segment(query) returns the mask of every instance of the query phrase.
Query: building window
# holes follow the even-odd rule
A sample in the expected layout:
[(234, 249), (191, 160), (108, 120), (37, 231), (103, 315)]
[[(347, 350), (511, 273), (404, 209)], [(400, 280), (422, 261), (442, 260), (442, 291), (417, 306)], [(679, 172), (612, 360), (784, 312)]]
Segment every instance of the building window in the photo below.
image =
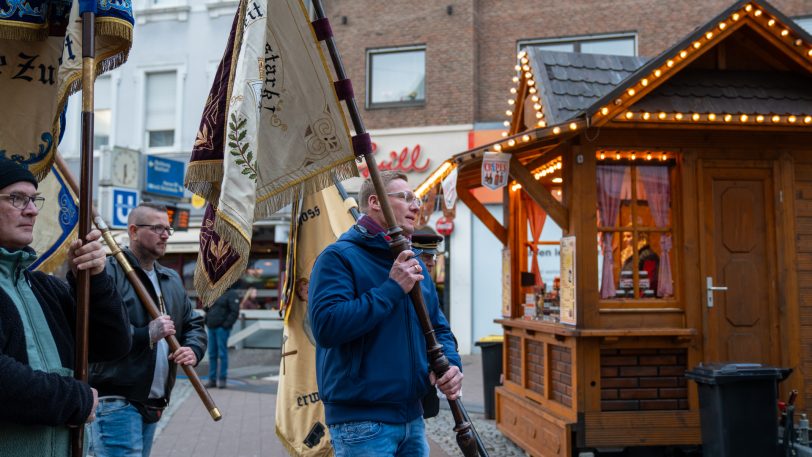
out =
[(672, 232), (671, 185), (670, 168), (666, 165), (638, 165), (633, 162), (628, 164), (609, 165), (600, 163), (597, 168), (598, 240), (600, 251), (598, 262), (600, 295), (601, 299), (647, 299), (670, 298), (674, 296)]
[(632, 33), (620, 34), (544, 39), (539, 39), (519, 40), (518, 47), (519, 51), (531, 46), (539, 49), (553, 51), (600, 54), (631, 56), (637, 56), (637, 51), (636, 34)]
[(109, 146), (112, 129), (112, 100), (113, 96), (112, 89), (112, 78), (108, 75), (97, 77), (94, 87), (94, 148), (99, 148), (103, 146)]
[(145, 120), (148, 148), (166, 148), (175, 146), (176, 106), (177, 78), (177, 71), (164, 71), (146, 74), (145, 97), (146, 101)]
[(367, 98), (367, 107), (389, 107), (421, 105), (425, 103), (425, 47), (411, 47), (370, 50), (367, 54), (367, 73), (368, 77)]
[(794, 19), (797, 24), (808, 33), (812, 34), (812, 16), (807, 17), (797, 18)]

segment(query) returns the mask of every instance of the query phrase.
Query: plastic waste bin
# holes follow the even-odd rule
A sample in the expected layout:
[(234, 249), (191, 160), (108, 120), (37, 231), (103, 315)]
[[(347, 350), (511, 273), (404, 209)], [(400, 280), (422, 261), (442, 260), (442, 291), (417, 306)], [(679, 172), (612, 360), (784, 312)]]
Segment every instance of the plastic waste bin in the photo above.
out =
[(697, 382), (699, 397), (703, 455), (716, 457), (761, 456), (776, 456), (778, 451), (778, 432), (777, 383), (787, 377), (792, 370), (751, 363), (713, 363), (700, 365), (685, 373), (687, 377)]
[(500, 384), (500, 377), (502, 372), (503, 354), (503, 335), (491, 335), (482, 338), (474, 344), (481, 347), (484, 402), (484, 412), (486, 419), (495, 419), (495, 387)]

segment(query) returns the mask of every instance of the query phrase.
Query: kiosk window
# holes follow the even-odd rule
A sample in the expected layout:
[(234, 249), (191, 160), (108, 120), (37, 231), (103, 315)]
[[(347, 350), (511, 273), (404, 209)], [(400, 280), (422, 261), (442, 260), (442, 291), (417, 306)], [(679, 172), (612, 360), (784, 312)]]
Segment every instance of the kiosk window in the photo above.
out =
[(668, 165), (643, 166), (632, 163), (620, 165), (601, 165), (597, 166), (598, 212), (599, 278), (600, 298), (605, 299), (652, 299), (673, 297), (674, 293), (672, 269), (672, 219), (670, 175)]

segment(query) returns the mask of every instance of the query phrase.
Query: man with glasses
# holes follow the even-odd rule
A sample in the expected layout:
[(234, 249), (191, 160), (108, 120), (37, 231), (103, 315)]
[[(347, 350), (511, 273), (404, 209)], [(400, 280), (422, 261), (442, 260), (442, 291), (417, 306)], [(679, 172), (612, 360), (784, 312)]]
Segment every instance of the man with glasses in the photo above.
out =
[(0, 158), (0, 406), (0, 456), (25, 456), (44, 455), (66, 457), (70, 454), (70, 427), (80, 427), (95, 419), (98, 392), (86, 383), (74, 379), (76, 302), (75, 298), (75, 277), (79, 270), (90, 271), (89, 360), (114, 360), (125, 355), (131, 346), (126, 310), (110, 278), (104, 273), (105, 253), (99, 240), (100, 232), (94, 229), (86, 237), (87, 243), (75, 239), (69, 246), (68, 261), (71, 270), (67, 284), (54, 276), (28, 269), (38, 256), (30, 246), (34, 237), (34, 225), (44, 199), (37, 192), (38, 182), (30, 171), (13, 161)]
[[(365, 213), (354, 226), (321, 253), (314, 265), (309, 290), (309, 315), (316, 344), (317, 380), (336, 457), (393, 456), (429, 456), (429, 451), (422, 414), (421, 400), (435, 385), (451, 399), (459, 398), (462, 382), (461, 362), (447, 321), (438, 306), (437, 294), (431, 277), (422, 274), (426, 267), (409, 249), (394, 258), (389, 249), (380, 197), (376, 195), (371, 180), (362, 185), (359, 198), (361, 211)], [(414, 232), (421, 200), (409, 189), (406, 176), (400, 172), (386, 171), (381, 176), (396, 222), (408, 237)], [(421, 289), (432, 325), (451, 367), (439, 380), (429, 373), (426, 345), (421, 326), (408, 293), (417, 284)]]
[[(99, 419), (91, 426), (92, 446), (96, 457), (149, 456), (157, 423), (168, 402), (175, 381), (178, 364), (195, 366), (204, 356), (207, 341), (202, 317), (195, 312), (178, 273), (156, 262), (165, 254), (168, 237), (173, 233), (165, 206), (141, 202), (128, 216), (129, 249), (123, 249), (130, 264), (160, 310), (161, 316), (152, 320), (126, 276), (123, 268), (112, 257), (108, 260), (107, 269), (122, 297), (129, 313), (131, 323), (132, 349), (126, 357), (112, 363), (92, 364), (90, 368), (90, 382), (99, 392)], [(170, 354), (165, 337), (175, 335), (182, 347)]]

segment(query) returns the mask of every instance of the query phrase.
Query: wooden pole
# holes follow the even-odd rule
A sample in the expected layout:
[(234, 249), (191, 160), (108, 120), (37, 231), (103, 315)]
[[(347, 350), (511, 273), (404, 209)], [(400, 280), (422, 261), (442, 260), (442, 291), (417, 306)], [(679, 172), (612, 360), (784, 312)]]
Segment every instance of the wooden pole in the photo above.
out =
[[(442, 346), (436, 338), (429, 316), (425, 301), (418, 282), (409, 294), (424, 333), (430, 366), (438, 380), (450, 367), (448, 360), (443, 352)], [(364, 156), (376, 194), (381, 197), (379, 201), (388, 227), (387, 234), (391, 239), (390, 249), (396, 257), (401, 252), (410, 248), (410, 242), (403, 234), (401, 227), (397, 226), (393, 211), (386, 196), (386, 190), (384, 186), (374, 157), (369, 153)], [(455, 423), (456, 440), (465, 457), (474, 457), (478, 454), (475, 432), (469, 421), (466, 420), (461, 400), (449, 400), (449, 404)], [(347, 79), (343, 64), (332, 36), (325, 40), (337, 77), (339, 81)], [(357, 135), (364, 135), (366, 131), (360, 116), (360, 112), (354, 98), (349, 98), (345, 101), (354, 128)], [(317, 19), (320, 20), (326, 17), (320, 0), (314, 0), (313, 4)]]
[[(153, 320), (160, 315), (159, 309), (116, 242), (104, 220), (93, 209), (93, 219), (97, 227), (102, 233), (103, 238), (113, 255), (121, 266), (148, 314)], [(221, 412), (214, 402), (209, 393), (205, 388), (193, 367), (186, 365), (181, 365), (182, 368), (213, 420), (218, 421), (222, 418)], [(77, 185), (63, 158), (58, 153), (55, 159), (68, 185), (76, 192)], [(170, 335), (165, 338), (172, 352), (181, 347), (175, 335)]]

